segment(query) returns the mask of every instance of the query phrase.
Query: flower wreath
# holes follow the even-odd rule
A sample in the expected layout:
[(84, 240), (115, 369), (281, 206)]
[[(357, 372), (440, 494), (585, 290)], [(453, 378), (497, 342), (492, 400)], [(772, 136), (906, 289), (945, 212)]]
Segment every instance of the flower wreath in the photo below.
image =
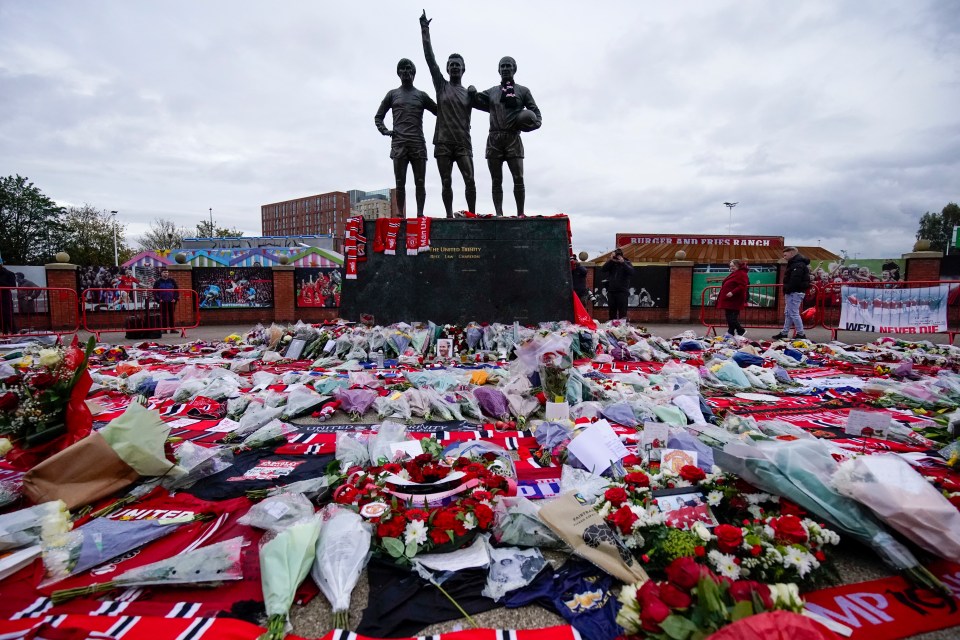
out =
[[(420, 553), (455, 550), (471, 542), (478, 533), (490, 530), (494, 520), (493, 499), (497, 494), (512, 495), (516, 490), (505, 477), (496, 473), (497, 467), (484, 458), (476, 459), (461, 457), (449, 464), (433, 454), (425, 453), (403, 463), (389, 463), (364, 469), (357, 468), (350, 471), (344, 483), (334, 491), (334, 502), (355, 506), (374, 526), (373, 542), (375, 550), (400, 563), (408, 563)], [(458, 489), (437, 494), (429, 500), (422, 496), (411, 499), (401, 499), (391, 481), (399, 478), (410, 481), (423, 488), (430, 482), (441, 490), (455, 484)], [(444, 483), (447, 477), (455, 479)]]
[[(812, 519), (801, 517), (804, 513), (791, 503), (760, 492), (735, 476), (718, 472), (709, 474), (694, 466), (686, 465), (676, 475), (667, 468), (652, 467), (649, 474), (639, 467), (632, 467), (620, 482), (611, 483), (594, 507), (634, 554), (652, 569), (663, 568), (678, 558), (689, 557), (731, 580), (746, 578), (768, 582), (800, 582), (809, 586), (829, 581), (832, 573), (826, 563), (825, 547), (839, 543), (839, 535)], [(687, 530), (667, 525), (652, 492), (658, 489), (687, 487), (697, 487), (705, 494), (706, 501), (723, 524), (710, 528), (697, 522)]]

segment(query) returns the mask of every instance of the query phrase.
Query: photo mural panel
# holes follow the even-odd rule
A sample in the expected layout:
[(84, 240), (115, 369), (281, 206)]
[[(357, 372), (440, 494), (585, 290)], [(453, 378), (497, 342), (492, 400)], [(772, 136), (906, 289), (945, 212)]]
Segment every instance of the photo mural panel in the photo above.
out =
[[(669, 303), (670, 270), (668, 266), (634, 266), (630, 289), (628, 293), (628, 308), (667, 308)], [(606, 285), (600, 267), (594, 267), (593, 307), (600, 308), (607, 308), (609, 304)]]
[(160, 267), (150, 266), (125, 267), (120, 266), (85, 265), (77, 268), (79, 291), (84, 305), (87, 311), (119, 311), (141, 309), (150, 302), (151, 298), (149, 294), (138, 292), (142, 289), (150, 289), (160, 273)]
[(343, 275), (343, 268), (298, 268), (294, 270), (296, 307), (301, 308), (338, 308), (340, 304)]
[[(703, 291), (709, 287), (720, 287), (723, 281), (730, 272), (728, 264), (700, 264), (693, 267), (691, 306), (701, 306)], [(778, 274), (776, 265), (748, 265), (749, 275), (749, 281), (751, 285), (777, 285)], [(773, 307), (776, 303), (776, 289), (772, 286), (769, 290), (757, 289), (750, 290), (746, 306), (755, 307)], [(718, 289), (712, 289), (710, 298), (704, 302), (709, 306), (715, 306)]]
[(250, 308), (269, 308), (273, 306), (273, 274), (271, 268), (259, 267), (207, 267), (192, 269), (193, 287), (198, 293), (201, 310)]

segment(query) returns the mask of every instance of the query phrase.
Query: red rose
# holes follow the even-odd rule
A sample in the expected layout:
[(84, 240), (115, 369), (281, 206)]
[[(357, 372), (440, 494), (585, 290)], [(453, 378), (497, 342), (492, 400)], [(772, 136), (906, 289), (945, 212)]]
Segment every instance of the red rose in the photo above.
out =
[(614, 506), (619, 507), (628, 500), (628, 494), (624, 489), (619, 487), (611, 487), (605, 491), (604, 496), (605, 500), (609, 501)]
[(667, 566), (665, 570), (666, 576), (670, 583), (684, 590), (689, 591), (698, 584), (701, 574), (701, 567), (691, 557), (682, 557), (676, 559)]
[(660, 625), (671, 613), (670, 608), (660, 600), (652, 599), (645, 603), (640, 613), (640, 617), (642, 628), (649, 632), (655, 633), (661, 631)]
[(386, 521), (381, 521), (377, 526), (377, 535), (381, 538), (391, 537), (396, 538), (402, 534), (407, 524), (406, 519), (402, 516), (397, 515)]
[(744, 601), (751, 601), (755, 592), (760, 599), (765, 609), (773, 609), (773, 602), (770, 590), (767, 585), (753, 581), (740, 580), (731, 583), (729, 588), (730, 594), (735, 602)]
[(800, 517), (805, 516), (807, 512), (790, 500), (780, 497), (779, 502), (780, 510), (782, 515), (788, 515)]
[(719, 550), (724, 553), (731, 553), (740, 548), (743, 541), (743, 534), (741, 528), (730, 525), (722, 524), (715, 527), (714, 532), (717, 538), (718, 546)]
[(638, 516), (627, 506), (622, 506), (608, 518), (624, 535), (630, 534), (634, 523), (638, 520)]
[(770, 520), (770, 525), (775, 531), (775, 540), (790, 544), (802, 544), (806, 542), (808, 538), (807, 533), (798, 517), (789, 515)]
[(652, 580), (648, 580), (637, 590), (637, 602), (642, 605), (651, 600), (660, 600), (660, 588), (658, 584)]
[(688, 593), (680, 589), (669, 583), (666, 583), (660, 589), (661, 601), (672, 609), (686, 609), (692, 604), (692, 598)]
[(485, 530), (489, 528), (494, 517), (493, 510), (488, 506), (484, 504), (478, 504), (474, 510), (474, 514), (477, 520), (477, 523), (480, 528)]
[(19, 397), (13, 392), (8, 392), (0, 396), (0, 411), (14, 411), (17, 407), (19, 403)]
[(56, 381), (53, 375), (44, 371), (37, 373), (30, 377), (29, 381), (31, 385), (39, 389), (44, 389), (49, 387)]
[(640, 487), (650, 487), (650, 480), (648, 475), (642, 472), (633, 472), (626, 475), (623, 479), (628, 483)]
[(692, 483), (698, 482), (705, 479), (706, 475), (704, 471), (698, 467), (693, 465), (686, 465), (681, 468), (679, 474), (682, 479)]

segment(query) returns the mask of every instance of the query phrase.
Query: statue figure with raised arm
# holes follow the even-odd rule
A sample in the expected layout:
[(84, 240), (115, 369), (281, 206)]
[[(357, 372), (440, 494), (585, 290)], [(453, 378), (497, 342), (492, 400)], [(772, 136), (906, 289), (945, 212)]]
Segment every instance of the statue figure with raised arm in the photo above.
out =
[(465, 61), (459, 53), (451, 53), (445, 67), (450, 80), (444, 78), (435, 58), (431, 42), (429, 25), (432, 20), (427, 19), (425, 12), (419, 17), (425, 58), (435, 87), (438, 112), (433, 142), (435, 155), (441, 179), (443, 204), (448, 218), (453, 217), (452, 169), (455, 162), (464, 180), (467, 211), (476, 212), (476, 188), (471, 137), (471, 107), (476, 91), (475, 87), (463, 88), (462, 77), (465, 72)]
[[(417, 208), (417, 217), (423, 217), (426, 196), (425, 181), (427, 154), (423, 128), (423, 115), (424, 109), (437, 115), (437, 106), (429, 95), (413, 86), (416, 70), (414, 63), (405, 57), (398, 62), (397, 73), (401, 81), (401, 87), (388, 91), (375, 116), (375, 123), (381, 134), (392, 137), (390, 157), (393, 161), (393, 165), (396, 184), (398, 208), (405, 218), (406, 193), (405, 189), (407, 169), (408, 165), (412, 167), (416, 192)], [(384, 123), (384, 118), (388, 110), (392, 110), (393, 130), (387, 129)]]
[(503, 163), (506, 162), (512, 176), (518, 216), (524, 217), (525, 189), (523, 174), (524, 149), (519, 133), (537, 130), (542, 124), (541, 114), (528, 87), (513, 83), (517, 68), (516, 61), (511, 57), (502, 57), (498, 65), (501, 80), (500, 84), (477, 94), (473, 107), (490, 113), (490, 127), (486, 148), (486, 157), (492, 180), (492, 196), (497, 217), (503, 215)]

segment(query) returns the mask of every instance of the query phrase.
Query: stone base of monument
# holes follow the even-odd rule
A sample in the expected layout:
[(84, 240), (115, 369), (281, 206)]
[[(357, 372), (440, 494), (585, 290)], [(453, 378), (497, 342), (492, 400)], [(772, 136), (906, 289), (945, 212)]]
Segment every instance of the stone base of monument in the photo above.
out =
[(375, 222), (366, 221), (364, 233), (367, 239), (367, 260), (359, 263), (357, 279), (343, 281), (340, 317), (357, 322), (362, 314), (371, 314), (377, 324), (384, 325), (402, 321), (432, 321), (438, 324), (463, 324), (470, 321), (533, 324), (541, 321), (573, 320), (569, 239), (566, 218), (511, 218), (457, 219), (436, 218), (431, 220), (430, 251), (407, 256), (404, 224), (400, 229), (395, 256), (374, 252)]

